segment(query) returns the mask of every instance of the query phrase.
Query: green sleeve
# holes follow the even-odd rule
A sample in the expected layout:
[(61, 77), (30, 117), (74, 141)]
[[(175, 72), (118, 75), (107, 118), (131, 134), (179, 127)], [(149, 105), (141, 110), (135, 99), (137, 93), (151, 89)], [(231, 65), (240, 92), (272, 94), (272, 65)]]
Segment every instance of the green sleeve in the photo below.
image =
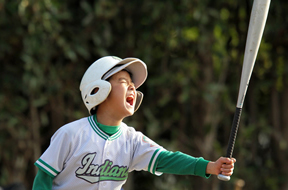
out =
[(39, 169), (35, 178), (34, 181), (32, 190), (52, 190), (52, 188), (53, 178), (40, 169)]
[(205, 178), (209, 178), (211, 176), (208, 174), (206, 174), (206, 168), (209, 161), (205, 160), (201, 157), (197, 158), (191, 156), (178, 151), (179, 152), (177, 152), (164, 151), (160, 153), (158, 160), (156, 171), (166, 173), (182, 175), (195, 175), (200, 176)]

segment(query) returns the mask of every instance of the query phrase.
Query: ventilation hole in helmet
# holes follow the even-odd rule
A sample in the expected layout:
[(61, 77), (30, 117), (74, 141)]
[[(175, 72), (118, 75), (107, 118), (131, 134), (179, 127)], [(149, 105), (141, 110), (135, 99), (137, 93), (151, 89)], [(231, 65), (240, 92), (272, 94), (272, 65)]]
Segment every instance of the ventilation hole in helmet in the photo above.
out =
[(96, 94), (99, 90), (98, 86), (97, 88), (95, 88), (92, 90), (90, 95), (92, 95)]
[(87, 97), (87, 94), (86, 94), (84, 99), (88, 98)]
[(86, 100), (86, 104), (89, 104), (88, 100), (87, 102)]

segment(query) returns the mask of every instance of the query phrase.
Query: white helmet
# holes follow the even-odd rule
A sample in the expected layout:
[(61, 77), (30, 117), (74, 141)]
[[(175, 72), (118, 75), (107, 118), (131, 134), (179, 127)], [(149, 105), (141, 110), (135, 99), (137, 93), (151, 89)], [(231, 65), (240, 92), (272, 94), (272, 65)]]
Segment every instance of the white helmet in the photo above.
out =
[[(112, 56), (105, 56), (95, 61), (86, 71), (83, 76), (80, 84), (80, 88), (82, 99), (84, 103), (90, 114), (92, 114), (96, 107), (98, 105), (105, 100), (108, 96), (111, 90), (111, 84), (106, 80), (114, 74), (124, 69), (132, 73), (132, 80), (134, 84), (136, 89), (143, 84), (147, 77), (147, 68), (145, 63), (139, 59), (135, 58), (128, 58), (122, 59), (118, 57)], [(135, 107), (135, 112), (139, 107), (143, 98), (143, 94), (139, 91), (137, 91), (137, 95)], [(93, 93), (94, 89), (98, 89), (97, 93)]]

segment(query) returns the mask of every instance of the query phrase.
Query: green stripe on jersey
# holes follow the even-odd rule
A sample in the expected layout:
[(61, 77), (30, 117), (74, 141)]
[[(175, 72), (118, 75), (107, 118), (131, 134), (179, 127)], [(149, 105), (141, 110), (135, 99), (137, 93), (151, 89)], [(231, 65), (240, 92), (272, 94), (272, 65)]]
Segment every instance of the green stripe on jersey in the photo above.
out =
[(35, 165), (47, 173), (49, 176), (54, 177), (60, 173), (55, 169), (46, 163), (46, 162), (39, 158), (35, 163)]
[(153, 154), (151, 159), (150, 160), (148, 167), (148, 171), (153, 174), (155, 174), (155, 170), (156, 164), (155, 165), (156, 161), (155, 163), (156, 160), (154, 160), (157, 153), (159, 152), (160, 148), (156, 150)]
[(108, 135), (111, 136), (118, 132), (120, 128), (120, 124), (119, 126), (112, 126), (104, 125), (98, 122), (97, 120), (96, 113), (93, 117), (94, 121), (98, 127), (98, 128), (104, 132)]
[(102, 138), (105, 140), (106, 140), (110, 137), (109, 136), (100, 130), (95, 123), (93, 119), (93, 116), (89, 116), (88, 119), (89, 122), (94, 131)]
[(117, 133), (116, 133), (110, 137), (109, 136), (109, 140), (114, 140), (118, 138), (122, 133), (122, 128), (120, 128)]
[(89, 122), (94, 131), (102, 138), (105, 140), (109, 140), (111, 141), (117, 139), (122, 133), (122, 127), (120, 127), (118, 131), (116, 133), (109, 137), (109, 135), (103, 132), (96, 124), (93, 118), (93, 116), (89, 116), (88, 119)]

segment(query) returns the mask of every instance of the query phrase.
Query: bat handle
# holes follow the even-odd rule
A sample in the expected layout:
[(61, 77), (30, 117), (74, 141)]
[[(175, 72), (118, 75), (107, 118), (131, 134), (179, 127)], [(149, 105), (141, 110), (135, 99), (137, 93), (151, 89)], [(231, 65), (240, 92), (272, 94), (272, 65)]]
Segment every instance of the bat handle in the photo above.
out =
[[(236, 138), (238, 129), (239, 127), (240, 118), (242, 110), (242, 108), (236, 107), (236, 111), (235, 112), (233, 121), (231, 130), (229, 139), (228, 146), (226, 154), (226, 157), (231, 158), (232, 158), (232, 156), (234, 148)], [(230, 176), (226, 176), (222, 174), (219, 174), (218, 177), (218, 179), (225, 181), (229, 181), (230, 180)]]

